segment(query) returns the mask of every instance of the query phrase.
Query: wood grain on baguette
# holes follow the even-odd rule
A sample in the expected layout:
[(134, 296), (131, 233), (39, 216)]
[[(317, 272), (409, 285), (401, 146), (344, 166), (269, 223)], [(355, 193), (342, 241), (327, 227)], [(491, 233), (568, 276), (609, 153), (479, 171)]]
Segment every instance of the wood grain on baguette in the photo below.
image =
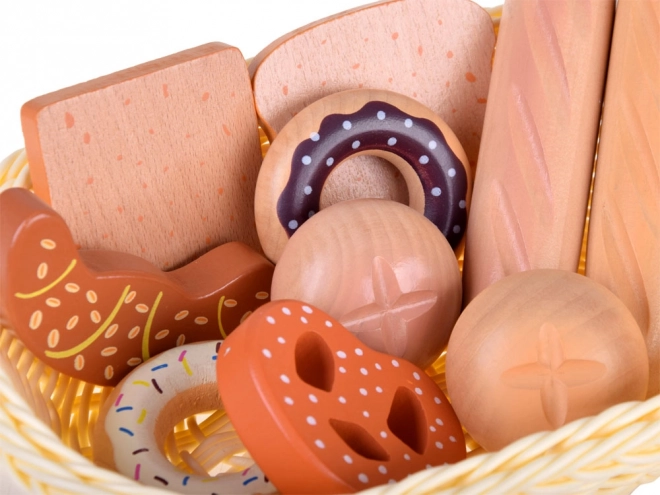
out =
[(587, 250), (587, 275), (606, 286), (620, 298), (632, 312), (646, 340), (651, 368), (648, 395), (652, 396), (660, 393), (660, 48), (660, 2), (653, 0), (632, 1), (619, 0), (608, 77)]
[[(472, 166), (476, 163), (490, 77), (492, 52), (495, 39), (491, 20), (487, 12), (474, 3), (466, 0), (385, 0), (336, 15), (301, 28), (278, 39), (256, 56), (250, 65), (257, 110), (262, 125), (272, 141), (290, 119), (313, 102), (331, 94), (350, 89), (380, 89), (394, 91), (418, 100), (445, 120), (458, 137)], [(324, 193), (323, 207), (348, 199), (363, 197), (378, 197), (408, 203), (407, 190), (395, 168), (379, 157), (354, 157), (333, 172)]]
[(222, 243), (237, 240), (259, 249), (253, 218), (253, 194), (261, 157), (256, 117), (249, 77), (243, 56), (238, 49), (219, 43), (204, 45), (27, 101), (22, 110), (22, 124), (35, 192), (64, 216), (73, 233), (75, 241), (85, 249), (117, 250), (145, 258), (163, 270), (181, 266)]
[(532, 0), (511, 0), (505, 5), (501, 23), (475, 184), (470, 221), (468, 225), (464, 271), (464, 304), (468, 303), (488, 285), (515, 272), (538, 268), (556, 268), (575, 271), (578, 266), (597, 135), (614, 6), (614, 1)]

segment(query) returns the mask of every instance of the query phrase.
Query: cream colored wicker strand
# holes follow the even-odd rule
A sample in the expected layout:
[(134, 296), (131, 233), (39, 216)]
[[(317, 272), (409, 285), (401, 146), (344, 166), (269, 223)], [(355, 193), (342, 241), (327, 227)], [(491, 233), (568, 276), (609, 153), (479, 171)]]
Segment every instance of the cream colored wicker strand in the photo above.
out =
[(660, 395), (643, 402), (633, 402), (618, 405), (594, 417), (575, 421), (553, 432), (540, 433), (523, 438), (499, 452), (477, 456), (454, 466), (434, 468), (414, 475), (396, 485), (369, 490), (364, 494), (453, 493), (459, 490), (462, 494), (523, 493), (552, 494), (590, 492), (599, 487), (607, 491), (614, 490), (629, 493), (638, 482), (655, 479), (660, 471)]
[(26, 151), (22, 149), (16, 151), (0, 162), (0, 192), (7, 188), (14, 187), (31, 188), (32, 186), (27, 159)]

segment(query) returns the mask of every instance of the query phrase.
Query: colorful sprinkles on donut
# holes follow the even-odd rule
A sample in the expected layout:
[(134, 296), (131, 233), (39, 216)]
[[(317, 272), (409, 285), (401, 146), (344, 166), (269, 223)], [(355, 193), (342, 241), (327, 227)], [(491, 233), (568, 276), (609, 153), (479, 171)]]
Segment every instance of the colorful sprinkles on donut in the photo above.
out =
[(391, 104), (380, 101), (370, 101), (353, 114), (334, 114), (326, 116), (322, 121), (318, 132), (312, 132), (309, 138), (298, 145), (292, 157), (290, 178), (279, 198), (277, 205), (278, 218), (289, 238), (309, 218), (319, 211), (322, 188), (329, 175), (339, 163), (355, 154), (375, 150), (392, 153), (404, 159), (414, 170), (421, 181), (425, 197), (424, 215), (436, 225), (455, 249), (460, 242), (467, 223), (466, 200), (468, 188), (468, 178), (464, 166), (449, 146), (445, 137), (436, 124), (428, 119), (411, 116)]

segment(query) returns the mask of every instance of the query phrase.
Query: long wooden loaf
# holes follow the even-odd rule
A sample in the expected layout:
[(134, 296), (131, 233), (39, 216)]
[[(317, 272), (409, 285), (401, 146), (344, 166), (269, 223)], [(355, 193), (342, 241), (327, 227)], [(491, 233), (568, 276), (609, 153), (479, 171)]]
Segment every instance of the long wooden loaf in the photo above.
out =
[(646, 338), (651, 368), (648, 396), (660, 393), (660, 111), (658, 107), (660, 100), (660, 2), (653, 0), (619, 0), (609, 69), (588, 242), (587, 263), (587, 275), (606, 286), (620, 298), (632, 312)]
[(509, 0), (504, 7), (493, 70), (467, 234), (464, 280), (464, 301), (465, 305), (493, 282), (516, 272), (540, 268), (576, 270), (579, 261), (599, 120), (614, 8), (614, 0)]

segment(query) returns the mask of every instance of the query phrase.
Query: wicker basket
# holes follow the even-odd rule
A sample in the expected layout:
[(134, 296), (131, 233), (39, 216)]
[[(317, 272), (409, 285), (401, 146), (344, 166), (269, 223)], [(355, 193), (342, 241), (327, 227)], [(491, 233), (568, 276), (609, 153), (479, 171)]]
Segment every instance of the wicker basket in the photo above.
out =
[[(468, 459), (455, 465), (428, 469), (417, 473), (394, 485), (375, 488), (363, 493), (441, 493), (508, 494), (519, 493), (560, 494), (595, 493), (629, 493), (639, 485), (660, 477), (660, 395), (643, 402), (634, 402), (617, 405), (597, 416), (573, 422), (555, 431), (530, 435), (496, 453), (485, 453), (467, 436)], [(58, 373), (35, 358), (14, 335), (10, 329), (0, 328), (0, 453), (6, 466), (23, 486), (36, 493), (65, 493), (166, 494), (171, 492), (145, 486), (118, 474), (98, 467), (91, 462), (92, 452), (91, 436), (100, 408), (112, 389), (86, 383)], [(236, 437), (224, 411), (189, 418), (177, 425), (166, 441), (165, 451), (174, 464), (186, 470), (188, 453), (194, 457), (222, 445), (225, 459), (206, 459), (209, 465), (217, 465), (212, 473), (244, 470), (246, 452)], [(26, 152), (18, 151), (0, 163), (0, 191), (9, 187), (31, 188)], [(444, 367), (445, 359), (443, 354), (427, 372), (445, 392)], [(496, 29), (499, 21), (499, 8), (491, 12)], [(585, 245), (580, 268), (583, 273)], [(262, 142), (264, 152), (268, 145), (264, 137)]]

